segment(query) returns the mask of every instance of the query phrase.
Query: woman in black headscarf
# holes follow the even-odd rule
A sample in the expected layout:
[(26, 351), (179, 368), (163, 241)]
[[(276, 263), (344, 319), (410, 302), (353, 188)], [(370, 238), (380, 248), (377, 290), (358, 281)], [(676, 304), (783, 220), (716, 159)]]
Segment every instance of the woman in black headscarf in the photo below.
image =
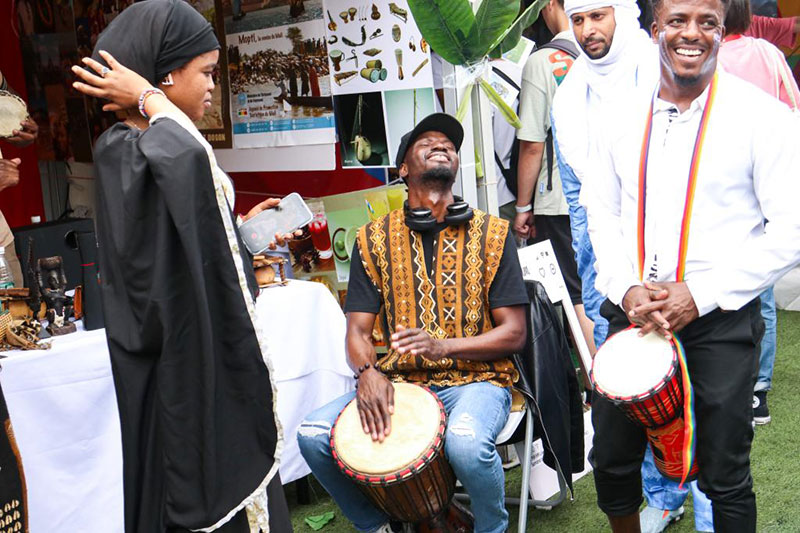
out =
[[(97, 229), (106, 329), (119, 408), (122, 434), (126, 532), (149, 533), (188, 531), (292, 531), (277, 469), (282, 446), (281, 428), (274, 414), (275, 393), (271, 382), (267, 346), (255, 319), (254, 296), (257, 290), (249, 258), (239, 238), (232, 211), (234, 191), (227, 176), (216, 165), (212, 151), (193, 124), (210, 104), (219, 45), (208, 22), (183, 0), (147, 0), (125, 9), (100, 35), (92, 59), (83, 60), (95, 73), (75, 67), (77, 90), (112, 101), (104, 109), (118, 111), (126, 118), (99, 136), (93, 152), (97, 186)], [(248, 215), (270, 206), (264, 203)]]

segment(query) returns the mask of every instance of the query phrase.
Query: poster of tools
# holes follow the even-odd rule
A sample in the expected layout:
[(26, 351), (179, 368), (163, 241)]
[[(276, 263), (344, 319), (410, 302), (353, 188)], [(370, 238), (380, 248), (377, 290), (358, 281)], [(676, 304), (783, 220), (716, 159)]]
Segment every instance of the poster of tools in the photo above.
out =
[(332, 91), (333, 95), (428, 87), (432, 87), (432, 72), (430, 62), (430, 48), (422, 37), (405, 0), (397, 0), (392, 2), (365, 0), (325, 0), (324, 4), (327, 32), (328, 54), (333, 82)]
[(234, 148), (247, 148), (335, 143), (335, 133), (323, 13), (322, 0), (232, 0), (225, 13), (225, 20)]
[(405, 0), (397, 0), (392, 2), (363, 0), (325, 0), (324, 4), (329, 67), (338, 134), (344, 167), (392, 167), (400, 137), (424, 117), (433, 112), (434, 100), (430, 48), (421, 35)]

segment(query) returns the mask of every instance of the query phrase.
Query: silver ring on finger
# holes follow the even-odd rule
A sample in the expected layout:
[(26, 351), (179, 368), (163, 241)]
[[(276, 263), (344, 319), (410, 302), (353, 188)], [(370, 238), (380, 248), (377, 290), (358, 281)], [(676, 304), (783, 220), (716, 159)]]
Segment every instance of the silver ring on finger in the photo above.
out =
[(103, 66), (100, 71), (100, 76), (104, 78), (105, 78), (107, 73), (110, 72), (111, 69), (106, 66)]

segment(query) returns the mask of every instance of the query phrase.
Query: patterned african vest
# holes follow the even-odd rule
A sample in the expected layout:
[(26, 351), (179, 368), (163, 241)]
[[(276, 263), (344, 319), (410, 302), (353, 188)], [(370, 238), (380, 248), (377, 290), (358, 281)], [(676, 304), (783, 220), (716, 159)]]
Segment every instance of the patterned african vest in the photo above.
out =
[[(403, 210), (396, 210), (359, 229), (357, 243), (365, 270), (381, 296), (391, 336), (399, 324), (407, 328), (421, 328), (437, 339), (477, 336), (492, 329), (488, 295), (502, 256), (508, 230), (507, 222), (476, 209), (469, 224), (445, 227), (434, 240), (434, 280), (430, 279), (426, 268), (421, 235), (405, 226)], [(388, 354), (379, 361), (379, 369), (393, 381), (397, 381), (446, 386), (485, 381), (504, 387), (510, 386), (519, 377), (509, 357), (488, 362), (449, 358), (433, 361), (419, 355), (401, 354), (389, 348)]]

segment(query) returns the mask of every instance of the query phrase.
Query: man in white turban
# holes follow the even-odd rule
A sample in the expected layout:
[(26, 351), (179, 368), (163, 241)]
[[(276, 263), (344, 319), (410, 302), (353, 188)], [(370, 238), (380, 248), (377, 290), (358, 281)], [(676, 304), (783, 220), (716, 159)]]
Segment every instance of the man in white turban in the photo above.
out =
[(552, 120), (558, 163), (565, 195), (569, 205), (573, 239), (579, 273), (582, 279), (583, 299), (587, 316), (595, 323), (595, 343), (598, 347), (605, 339), (608, 324), (598, 311), (603, 299), (595, 289), (594, 256), (586, 229), (586, 215), (578, 200), (582, 181), (591, 177), (592, 155), (597, 149), (597, 127), (601, 110), (613, 101), (624, 98), (638, 86), (656, 83), (659, 75), (657, 51), (650, 38), (639, 26), (639, 9), (634, 0), (565, 0), (565, 9), (576, 39), (583, 51), (556, 93), (553, 104)]

